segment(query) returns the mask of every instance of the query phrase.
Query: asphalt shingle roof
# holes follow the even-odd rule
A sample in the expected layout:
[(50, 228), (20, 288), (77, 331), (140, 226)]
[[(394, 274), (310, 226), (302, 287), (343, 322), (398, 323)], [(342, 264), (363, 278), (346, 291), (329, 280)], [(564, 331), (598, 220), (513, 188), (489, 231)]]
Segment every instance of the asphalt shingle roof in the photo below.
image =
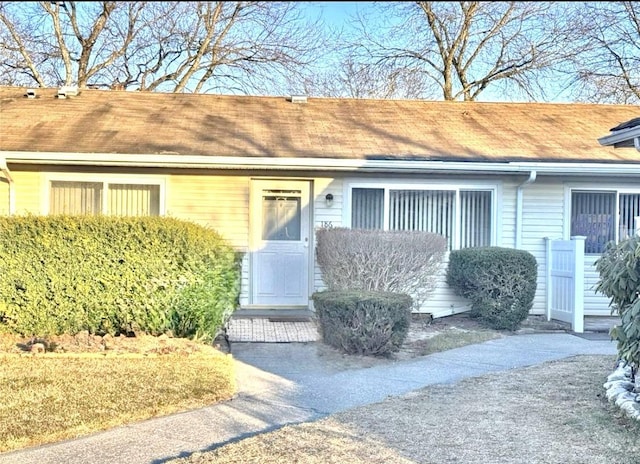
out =
[(308, 98), (306, 103), (294, 103), (285, 97), (235, 96), (84, 90), (77, 96), (59, 100), (56, 89), (36, 89), (37, 98), (27, 98), (25, 88), (0, 87), (0, 151), (193, 155), (216, 156), (363, 159), (413, 159), (469, 161), (544, 161), (639, 162), (640, 154), (634, 149), (616, 149), (599, 145), (597, 139), (609, 133), (610, 128), (640, 116), (640, 106), (581, 104), (452, 102), (439, 101)]

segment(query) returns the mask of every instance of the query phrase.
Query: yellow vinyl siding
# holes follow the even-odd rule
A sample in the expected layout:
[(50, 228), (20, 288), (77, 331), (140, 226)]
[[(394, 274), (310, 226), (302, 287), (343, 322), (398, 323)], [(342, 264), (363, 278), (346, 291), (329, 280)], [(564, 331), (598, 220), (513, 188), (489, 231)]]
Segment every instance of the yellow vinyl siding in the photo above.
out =
[(239, 249), (244, 249), (248, 246), (249, 228), (249, 177), (231, 176), (189, 175), (176, 175), (170, 175), (167, 188), (166, 209), (168, 216), (189, 220), (215, 229), (235, 247)]
[(7, 179), (0, 177), (0, 215), (5, 215), (9, 214), (9, 183)]
[(42, 174), (37, 172), (18, 171), (12, 170), (11, 174), (14, 180), (13, 184), (15, 199), (15, 214), (44, 214), (43, 207), (43, 198), (44, 192), (42, 192)]
[(166, 198), (166, 215), (195, 222), (210, 227), (218, 232), (231, 243), (234, 248), (244, 253), (242, 264), (240, 305), (248, 305), (249, 286), (249, 255), (248, 251), (249, 233), (249, 192), (250, 178), (245, 176), (190, 175), (172, 174), (168, 180)]

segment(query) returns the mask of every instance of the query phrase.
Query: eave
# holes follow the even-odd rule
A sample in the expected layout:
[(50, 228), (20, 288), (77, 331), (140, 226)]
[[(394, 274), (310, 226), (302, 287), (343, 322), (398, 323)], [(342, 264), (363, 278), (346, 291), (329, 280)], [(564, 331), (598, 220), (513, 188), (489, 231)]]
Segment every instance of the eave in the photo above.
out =
[(598, 141), (602, 146), (612, 146), (616, 148), (635, 147), (640, 150), (640, 126), (636, 126), (630, 128), (616, 131), (609, 135), (599, 138)]
[[(534, 170), (539, 175), (560, 176), (564, 175), (581, 176), (595, 176), (640, 177), (640, 161), (636, 163), (548, 162), (539, 161), (535, 162), (439, 161), (387, 159), (383, 160), (364, 159), (243, 157), (192, 156), (186, 155), (152, 155), (128, 154), (18, 152), (5, 151), (0, 153), (0, 160), (13, 165), (91, 166), (146, 168), (279, 171), (355, 172), (386, 173), (416, 173), (501, 174), (528, 174)], [(640, 138), (640, 128), (635, 128), (637, 131)]]

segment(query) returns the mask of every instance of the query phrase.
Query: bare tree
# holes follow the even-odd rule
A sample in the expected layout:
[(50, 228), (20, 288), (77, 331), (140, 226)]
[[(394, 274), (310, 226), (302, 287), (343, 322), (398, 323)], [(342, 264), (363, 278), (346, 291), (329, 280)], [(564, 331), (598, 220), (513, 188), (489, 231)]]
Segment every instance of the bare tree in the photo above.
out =
[(575, 99), (599, 103), (640, 104), (640, 2), (589, 2), (581, 5), (580, 16), (583, 20), (581, 30), (583, 34), (584, 50), (572, 60), (574, 67), (571, 71), (576, 76), (573, 85)]
[[(476, 100), (489, 87), (535, 100), (546, 98), (549, 88), (545, 87), (543, 78), (549, 75), (576, 53), (570, 46), (575, 43), (568, 13), (571, 4), (554, 2), (376, 2), (375, 7), (381, 22), (375, 22), (372, 15), (360, 14), (356, 20), (357, 34), (352, 40), (348, 51), (349, 61), (356, 61), (356, 69), (366, 69), (369, 75), (385, 76), (387, 86), (381, 85), (382, 97), (394, 83), (400, 83), (406, 88), (394, 90), (397, 95), (404, 93), (413, 97), (440, 98), (447, 100)], [(359, 85), (369, 85), (364, 78)], [(342, 93), (354, 93), (350, 88)]]
[(111, 2), (0, 2), (0, 56), (6, 59), (0, 64), (0, 82), (7, 84), (53, 86), (60, 84), (155, 91), (186, 92), (224, 91), (229, 93), (240, 92), (270, 92), (296, 81), (291, 76), (301, 76), (304, 68), (330, 51), (320, 24), (310, 22), (300, 14), (300, 5), (290, 2)]
[(353, 58), (348, 57), (324, 70), (317, 70), (313, 73), (305, 77), (303, 89), (304, 94), (332, 97), (394, 99), (413, 99), (420, 98), (426, 91), (424, 81), (415, 75), (416, 71), (408, 69), (404, 70), (390, 70), (367, 63), (359, 63)]
[[(102, 78), (108, 69), (121, 58), (135, 37), (136, 18), (144, 7), (144, 3), (110, 2), (47, 2), (33, 3), (3, 2), (0, 6), (0, 36), (3, 40), (0, 46), (8, 58), (0, 66), (2, 80), (16, 83), (43, 87), (63, 84), (67, 85), (76, 84), (80, 87), (86, 87), (89, 82)], [(120, 22), (131, 23), (123, 32), (118, 27)]]

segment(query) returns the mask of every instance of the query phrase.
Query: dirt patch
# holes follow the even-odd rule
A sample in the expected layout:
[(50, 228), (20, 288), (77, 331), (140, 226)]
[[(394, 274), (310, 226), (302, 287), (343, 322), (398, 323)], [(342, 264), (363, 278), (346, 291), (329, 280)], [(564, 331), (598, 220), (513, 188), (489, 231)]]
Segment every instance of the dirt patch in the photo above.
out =
[[(26, 354), (24, 353), (89, 353), (158, 355), (167, 354), (188, 354), (217, 351), (229, 352), (230, 348), (226, 340), (221, 336), (210, 345), (182, 338), (174, 338), (166, 335), (158, 336), (139, 334), (132, 336), (92, 335), (85, 331), (78, 334), (44, 337), (22, 337), (10, 334), (0, 334), (0, 353)], [(316, 343), (319, 355), (343, 368), (358, 368), (417, 357), (433, 352), (456, 347), (456, 345), (445, 344), (440, 348), (434, 346), (436, 337), (446, 336), (451, 340), (457, 340), (460, 346), (471, 343), (476, 343), (513, 334), (510, 332), (496, 331), (485, 328), (476, 320), (465, 314), (460, 314), (432, 320), (420, 315), (414, 315), (405, 342), (399, 351), (387, 357), (380, 358), (365, 356), (346, 355), (320, 342)], [(521, 332), (559, 330), (566, 330), (568, 325), (555, 322), (549, 322), (542, 316), (530, 316), (522, 325)]]
[(42, 337), (22, 337), (10, 334), (0, 334), (0, 353), (25, 354), (58, 353), (100, 353), (112, 355), (128, 354), (151, 355), (179, 355), (212, 354), (216, 351), (225, 351), (219, 343), (211, 345), (182, 338), (174, 338), (166, 335), (154, 336), (143, 334), (132, 336), (91, 335), (87, 332), (81, 332), (75, 335), (66, 335)]
[(547, 321), (545, 317), (536, 315), (530, 316), (523, 322), (518, 332), (492, 330), (485, 327), (477, 320), (464, 313), (435, 319), (431, 319), (421, 315), (413, 315), (407, 336), (399, 351), (383, 357), (348, 355), (320, 341), (312, 345), (318, 356), (328, 365), (337, 370), (364, 368), (415, 358), (437, 352), (508, 336), (519, 333), (554, 332), (563, 332), (570, 329), (568, 325), (560, 322)]

